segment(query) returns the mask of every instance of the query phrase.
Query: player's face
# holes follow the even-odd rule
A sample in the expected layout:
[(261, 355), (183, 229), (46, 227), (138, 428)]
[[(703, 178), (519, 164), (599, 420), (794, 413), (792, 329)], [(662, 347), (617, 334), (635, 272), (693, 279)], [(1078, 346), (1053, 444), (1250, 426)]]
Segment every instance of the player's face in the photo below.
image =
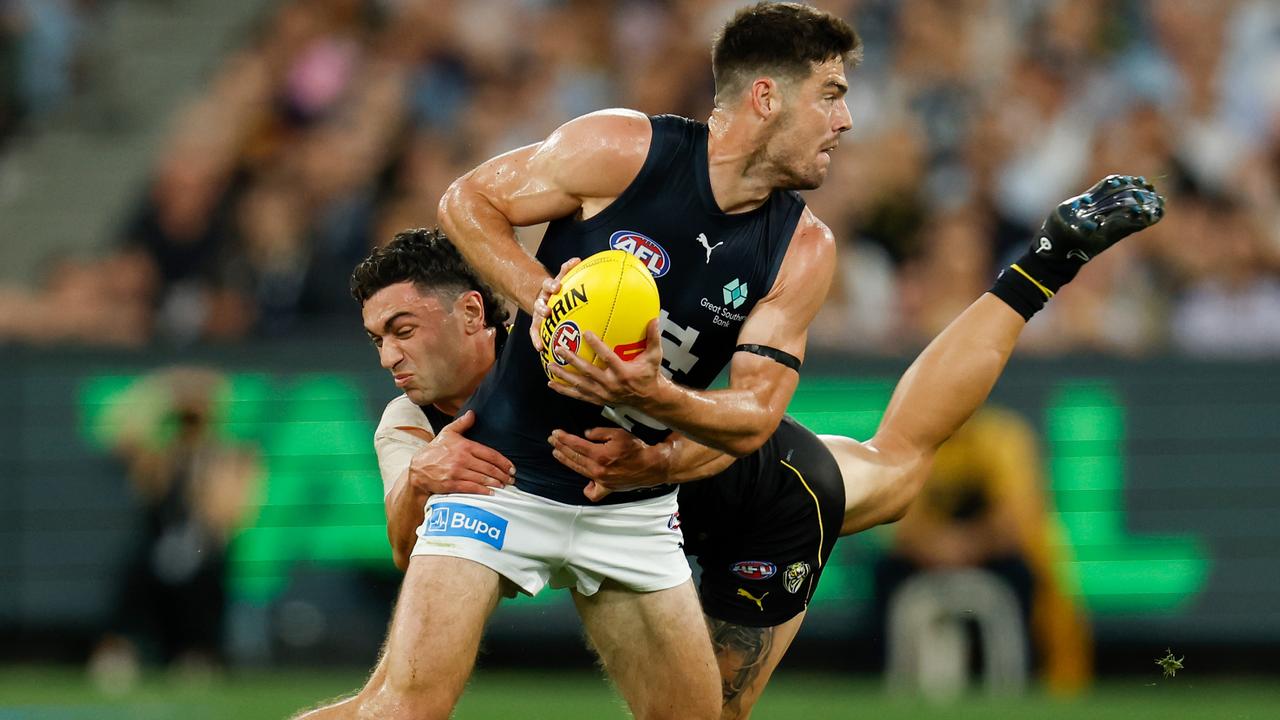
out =
[(783, 111), (778, 120), (778, 129), (772, 134), (768, 154), (780, 173), (779, 187), (802, 190), (819, 188), (824, 181), (831, 163), (831, 154), (837, 145), (841, 134), (851, 128), (851, 118), (845, 99), (848, 87), (842, 60), (835, 58), (817, 66), (807, 78), (788, 87)]
[(397, 387), (401, 388), (414, 403), (423, 406), (467, 392), (463, 353), (465, 329), (462, 313), (456, 313), (433, 293), (421, 293), (413, 283), (405, 282), (391, 285), (379, 291), (365, 302), (362, 313), (365, 328), (379, 355), (381, 365), (391, 373)]

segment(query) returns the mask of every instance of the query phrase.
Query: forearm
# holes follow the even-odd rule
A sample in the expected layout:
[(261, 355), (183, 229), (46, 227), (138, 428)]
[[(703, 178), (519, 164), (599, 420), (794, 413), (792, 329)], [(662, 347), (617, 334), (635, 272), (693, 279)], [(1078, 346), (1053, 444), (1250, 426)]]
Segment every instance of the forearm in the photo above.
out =
[(385, 499), (388, 539), (391, 546), (396, 567), (403, 571), (407, 569), (409, 557), (416, 540), (416, 529), (422, 524), (425, 514), (425, 506), (430, 494), (414, 487), (408, 480), (408, 470), (402, 475)]
[(793, 371), (784, 376), (776, 378), (774, 384), (754, 383), (741, 387), (713, 390), (697, 390), (681, 386), (666, 379), (659, 383), (654, 394), (641, 410), (669, 427), (710, 448), (737, 457), (745, 456), (760, 447), (776, 429), (799, 378)]
[(476, 272), (498, 292), (517, 304), (524, 312), (531, 313), (543, 281), (550, 276), (544, 267), (519, 244), (512, 222), (475, 187), (468, 175), (456, 181), (442, 197), (438, 210), (438, 222), (446, 234)]
[(872, 444), (892, 444), (905, 447), (909, 454), (931, 454), (957, 430), (985, 402), (1008, 359), (1025, 324), (1024, 319), (1004, 302), (990, 294), (984, 294), (958, 317), (928, 345), (899, 381)]

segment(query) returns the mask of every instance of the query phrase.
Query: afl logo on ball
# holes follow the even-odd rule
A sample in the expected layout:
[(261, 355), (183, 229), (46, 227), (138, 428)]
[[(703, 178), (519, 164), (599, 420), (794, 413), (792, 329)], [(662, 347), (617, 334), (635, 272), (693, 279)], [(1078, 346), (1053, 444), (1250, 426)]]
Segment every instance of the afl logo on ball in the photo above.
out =
[[(577, 354), (582, 340), (581, 332), (576, 324), (571, 321), (566, 321), (557, 327), (552, 338), (552, 349), (564, 349), (565, 354)], [(563, 360), (553, 352), (552, 356), (557, 364), (563, 366), (568, 364), (568, 360)]]
[(670, 268), (670, 258), (664, 248), (651, 238), (634, 231), (620, 230), (611, 235), (609, 243), (611, 249), (622, 250), (636, 257), (644, 263), (654, 277), (661, 277), (667, 273)]
[(776, 572), (776, 567), (773, 563), (765, 561), (741, 561), (734, 564), (731, 568), (732, 572), (742, 578), (749, 580), (763, 580), (773, 576)]

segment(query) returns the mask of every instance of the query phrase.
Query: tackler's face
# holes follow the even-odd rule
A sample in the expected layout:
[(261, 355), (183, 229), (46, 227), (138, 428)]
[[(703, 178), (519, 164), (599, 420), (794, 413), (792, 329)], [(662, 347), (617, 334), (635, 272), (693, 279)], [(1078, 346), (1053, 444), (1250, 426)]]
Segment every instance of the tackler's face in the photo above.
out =
[(417, 405), (427, 405), (461, 394), (470, 375), (464, 371), (463, 351), (466, 334), (463, 313), (454, 312), (454, 307), (445, 303), (435, 293), (423, 292), (409, 281), (387, 286), (369, 298), (362, 308), (363, 323), (371, 341), (378, 352), (381, 365), (390, 372), (395, 383)]
[(767, 153), (780, 173), (779, 187), (798, 190), (815, 189), (822, 185), (829, 171), (832, 154), (838, 145), (840, 135), (851, 128), (851, 118), (845, 99), (848, 88), (843, 61), (838, 57), (816, 65), (806, 78), (786, 83), (784, 106), (776, 130), (771, 134)]

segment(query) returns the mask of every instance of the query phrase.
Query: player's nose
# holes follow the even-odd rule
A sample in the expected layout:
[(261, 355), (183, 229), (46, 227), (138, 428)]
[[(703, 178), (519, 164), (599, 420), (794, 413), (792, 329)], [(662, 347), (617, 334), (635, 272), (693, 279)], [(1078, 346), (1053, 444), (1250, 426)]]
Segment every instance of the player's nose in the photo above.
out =
[(380, 364), (384, 369), (391, 370), (399, 363), (403, 355), (394, 342), (384, 341), (382, 345), (379, 349)]
[(846, 101), (842, 98), (837, 104), (837, 108), (832, 129), (838, 133), (843, 133), (851, 129), (852, 125), (852, 118)]

